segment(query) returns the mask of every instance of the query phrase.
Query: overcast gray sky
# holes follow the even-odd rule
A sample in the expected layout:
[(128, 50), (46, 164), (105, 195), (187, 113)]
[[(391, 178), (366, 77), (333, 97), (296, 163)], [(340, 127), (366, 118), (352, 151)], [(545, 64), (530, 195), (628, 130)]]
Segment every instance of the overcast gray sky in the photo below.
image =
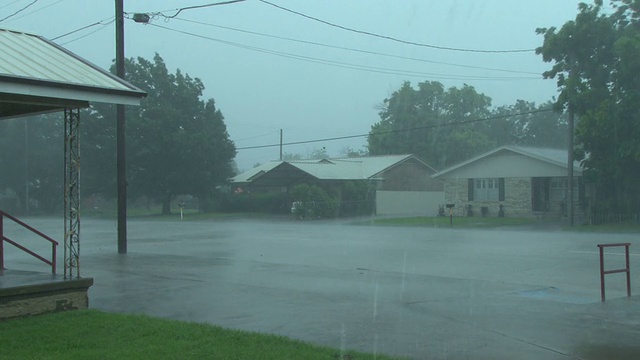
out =
[[(494, 106), (513, 104), (518, 99), (540, 103), (551, 99), (556, 93), (555, 80), (543, 80), (539, 74), (550, 67), (534, 53), (484, 53), (443, 50), (400, 43), (340, 29), (282, 10), (258, 0), (248, 0), (241, 3), (186, 10), (169, 20), (161, 16), (144, 25), (127, 20), (125, 24), (126, 56), (151, 59), (156, 51), (163, 57), (172, 72), (177, 68), (202, 80), (206, 87), (205, 98), (214, 98), (224, 115), (230, 136), (238, 148), (279, 143), (279, 130), (284, 130), (284, 142), (292, 142), (364, 134), (379, 120), (377, 106), (407, 79), (414, 84), (429, 80), (441, 81), (446, 87), (468, 84), (492, 98)], [(578, 2), (573, 0), (280, 0), (270, 0), (274, 4), (342, 26), (413, 42), (453, 48), (492, 50), (534, 49), (541, 45), (542, 37), (534, 33), (537, 27), (560, 26), (575, 17)], [(0, 20), (33, 3), (22, 12), (0, 23), (0, 27), (23, 31), (53, 38), (98, 22), (102, 23), (56, 40), (61, 45), (103, 68), (108, 68), (115, 56), (114, 15), (115, 2), (111, 0), (4, 0), (0, 2)], [(217, 2), (204, 0), (125, 0), (124, 9), (128, 14), (160, 12), (170, 17), (180, 8)], [(361, 149), (366, 144), (366, 137), (284, 147), (285, 152), (305, 155), (325, 146), (330, 156), (338, 156), (343, 148)], [(278, 159), (279, 147), (252, 150), (239, 150), (236, 160), (241, 170), (250, 169), (254, 164)], [(417, 61), (356, 51), (352, 49), (423, 60)], [(277, 38), (282, 37), (327, 45), (323, 46)], [(509, 70), (514, 72), (470, 68), (466, 66)]]

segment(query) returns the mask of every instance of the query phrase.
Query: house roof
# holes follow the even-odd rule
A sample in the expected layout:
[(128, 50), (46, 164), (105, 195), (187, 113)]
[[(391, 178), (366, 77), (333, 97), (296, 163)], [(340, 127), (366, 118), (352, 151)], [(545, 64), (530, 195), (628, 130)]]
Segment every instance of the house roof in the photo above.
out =
[(139, 105), (140, 99), (146, 95), (143, 91), (60, 46), (42, 37), (17, 31), (0, 29), (0, 118), (10, 117), (59, 110), (66, 107), (87, 107), (89, 102), (98, 102), (128, 105)]
[(385, 156), (374, 156), (354, 158), (342, 158), (314, 160), (272, 161), (259, 166), (236, 176), (230, 180), (236, 183), (248, 183), (254, 181), (270, 172), (275, 171), (281, 164), (286, 163), (302, 172), (319, 180), (359, 180), (376, 179), (379, 174), (409, 159), (415, 159), (431, 169), (435, 172), (435, 170), (413, 155), (387, 155)]
[[(480, 155), (445, 169), (432, 175), (433, 178), (443, 178), (452, 173), (479, 162), (496, 156), (510, 153), (519, 155), (561, 168), (567, 169), (567, 150), (546, 148), (537, 148), (511, 145), (503, 146)], [(574, 171), (576, 176), (582, 175), (582, 169), (578, 161), (574, 161)]]

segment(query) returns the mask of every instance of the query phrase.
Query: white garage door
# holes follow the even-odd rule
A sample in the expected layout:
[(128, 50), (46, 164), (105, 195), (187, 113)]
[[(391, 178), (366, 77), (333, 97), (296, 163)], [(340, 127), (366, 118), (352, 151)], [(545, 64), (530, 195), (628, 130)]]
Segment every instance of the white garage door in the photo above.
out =
[(409, 215), (436, 216), (439, 205), (445, 203), (444, 192), (406, 191), (376, 191), (376, 213), (379, 215)]

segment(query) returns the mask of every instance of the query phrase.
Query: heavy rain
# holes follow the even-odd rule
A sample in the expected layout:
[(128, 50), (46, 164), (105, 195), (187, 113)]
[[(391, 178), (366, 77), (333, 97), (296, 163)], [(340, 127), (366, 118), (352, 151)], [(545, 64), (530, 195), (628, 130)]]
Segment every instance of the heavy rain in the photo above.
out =
[[(213, 325), (244, 334), (273, 335), (315, 346), (313, 356), (298, 350), (276, 355), (271, 345), (247, 352), (237, 347), (210, 353), (210, 358), (461, 359), (632, 359), (639, 357), (638, 277), (640, 192), (636, 185), (640, 163), (638, 100), (640, 6), (636, 0), (586, 1), (348, 1), (235, 0), (229, 1), (142, 1), (16, 0), (0, 3), (0, 231), (0, 358), (31, 358), (48, 349), (70, 357), (205, 358), (197, 347), (179, 351), (180, 336), (170, 335), (165, 352), (119, 342), (115, 327), (106, 344), (79, 323), (73, 326), (83, 334), (67, 342), (34, 333), (53, 315), (76, 314), (134, 315), (126, 320), (135, 327), (141, 317)], [(12, 326), (26, 327), (38, 341), (12, 334)], [(162, 330), (137, 330), (158, 340)]]

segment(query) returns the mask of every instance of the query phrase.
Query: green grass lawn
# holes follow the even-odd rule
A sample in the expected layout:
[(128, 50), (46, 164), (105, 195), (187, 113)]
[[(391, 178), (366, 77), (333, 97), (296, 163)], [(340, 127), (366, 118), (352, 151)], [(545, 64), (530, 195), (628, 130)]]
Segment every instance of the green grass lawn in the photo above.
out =
[[(162, 215), (160, 209), (150, 211), (145, 209), (137, 208), (127, 208), (127, 217), (130, 219), (136, 219), (155, 220), (166, 221), (181, 220), (180, 210), (172, 209), (172, 213), (168, 215)], [(206, 220), (237, 216), (239, 214), (229, 213), (216, 213), (212, 212), (208, 213), (202, 213), (194, 209), (188, 209), (183, 211), (183, 220)], [(117, 210), (109, 210), (107, 211), (96, 212), (89, 211), (83, 212), (82, 215), (88, 218), (101, 219), (117, 219)], [(250, 214), (241, 214), (244, 216), (250, 216)]]
[[(453, 228), (491, 228), (505, 226), (514, 226), (531, 225), (539, 223), (539, 221), (532, 219), (499, 217), (453, 217)], [(446, 217), (420, 217), (398, 218), (387, 218), (375, 219), (369, 222), (373, 225), (394, 226), (410, 226), (433, 227), (451, 227), (450, 219), (447, 215)]]
[(317, 346), (279, 336), (254, 333), (226, 329), (206, 324), (182, 322), (139, 315), (112, 314), (93, 310), (65, 312), (0, 322), (0, 359), (183, 359), (353, 359), (391, 359), (387, 357)]
[[(538, 227), (544, 229), (555, 228), (559, 230), (569, 231), (599, 233), (636, 233), (640, 232), (640, 225), (635, 223), (623, 223), (591, 225), (585, 224), (576, 224), (571, 228), (564, 222), (557, 220), (552, 221), (522, 218), (474, 217), (453, 217), (453, 228), (488, 228), (511, 227), (525, 226), (528, 228), (534, 228)], [(443, 228), (450, 227), (450, 219), (447, 215), (446, 217), (419, 217), (397, 218), (385, 218), (362, 221), (360, 224), (366, 224), (382, 226), (403, 226), (432, 227)]]
[(567, 227), (566, 226), (565, 230), (570, 231), (585, 232), (600, 233), (636, 233), (640, 232), (640, 224), (632, 223), (607, 223), (609, 224), (587, 225), (577, 225), (571, 228)]

